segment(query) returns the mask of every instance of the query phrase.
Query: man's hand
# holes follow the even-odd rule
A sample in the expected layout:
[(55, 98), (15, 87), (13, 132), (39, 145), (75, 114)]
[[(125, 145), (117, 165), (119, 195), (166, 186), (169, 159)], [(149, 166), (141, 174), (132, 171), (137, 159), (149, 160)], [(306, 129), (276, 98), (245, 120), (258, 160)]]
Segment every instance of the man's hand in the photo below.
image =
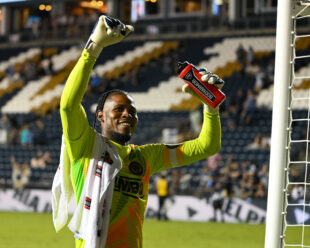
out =
[(120, 42), (132, 32), (134, 31), (133, 26), (124, 24), (117, 19), (102, 15), (99, 19), (95, 26), (91, 35), (85, 47), (88, 52), (95, 57), (98, 57), (103, 48), (110, 45)]
[[(222, 89), (223, 85), (224, 87), (225, 82), (215, 74), (212, 73), (203, 68), (201, 69), (199, 69), (199, 73), (202, 75), (201, 80), (210, 84), (212, 84), (218, 88), (218, 89)], [(210, 113), (218, 113), (219, 109), (219, 107), (215, 108), (215, 109), (211, 107), (197, 94), (186, 84), (182, 86), (182, 91), (190, 94), (200, 100), (204, 105), (206, 111)]]

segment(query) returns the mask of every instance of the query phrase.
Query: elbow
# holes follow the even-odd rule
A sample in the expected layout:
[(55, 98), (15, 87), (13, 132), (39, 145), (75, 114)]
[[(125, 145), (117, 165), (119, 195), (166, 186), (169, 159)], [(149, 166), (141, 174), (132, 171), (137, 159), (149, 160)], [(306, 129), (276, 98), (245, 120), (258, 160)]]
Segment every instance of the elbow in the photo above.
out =
[(217, 154), (219, 151), (220, 153), (221, 148), (221, 144), (220, 144), (213, 146), (209, 151), (209, 156), (211, 156)]
[(217, 154), (219, 151), (220, 153), (221, 147), (221, 141), (220, 141), (216, 143), (210, 143), (206, 148), (205, 146), (205, 151), (207, 155), (207, 157)]
[(221, 148), (221, 142), (219, 142), (215, 147), (212, 155), (216, 155), (215, 154), (220, 152)]
[(62, 97), (61, 96), (60, 103), (60, 111), (63, 112), (68, 112), (72, 111), (72, 106), (70, 106), (70, 104)]

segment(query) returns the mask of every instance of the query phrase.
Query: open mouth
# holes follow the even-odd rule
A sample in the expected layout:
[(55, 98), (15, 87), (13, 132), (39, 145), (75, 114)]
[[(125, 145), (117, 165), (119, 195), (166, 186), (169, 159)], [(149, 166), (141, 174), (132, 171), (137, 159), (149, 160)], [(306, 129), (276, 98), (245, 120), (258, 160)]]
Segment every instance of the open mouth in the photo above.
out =
[(131, 127), (132, 126), (130, 122), (120, 122), (119, 125), (126, 127)]

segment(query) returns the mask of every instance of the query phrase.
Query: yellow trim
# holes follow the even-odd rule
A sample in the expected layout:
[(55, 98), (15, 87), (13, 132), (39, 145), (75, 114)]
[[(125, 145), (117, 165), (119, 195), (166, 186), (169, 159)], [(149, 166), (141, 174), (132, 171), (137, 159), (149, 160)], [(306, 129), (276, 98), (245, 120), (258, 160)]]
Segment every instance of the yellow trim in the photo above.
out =
[(183, 151), (183, 143), (182, 145), (176, 148), (176, 154), (178, 165), (180, 166), (185, 164), (184, 160)]
[(164, 146), (163, 153), (164, 164), (166, 167), (167, 168), (172, 168), (171, 162), (170, 159), (169, 148), (166, 147), (168, 146)]

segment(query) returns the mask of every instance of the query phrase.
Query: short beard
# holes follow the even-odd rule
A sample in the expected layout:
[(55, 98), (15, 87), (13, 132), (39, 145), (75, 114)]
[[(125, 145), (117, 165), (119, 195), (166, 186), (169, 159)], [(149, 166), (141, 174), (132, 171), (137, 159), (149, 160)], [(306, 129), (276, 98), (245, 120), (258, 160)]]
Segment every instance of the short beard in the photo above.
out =
[(109, 132), (110, 137), (112, 137), (112, 140), (120, 144), (124, 144), (128, 142), (130, 140), (131, 136), (130, 134), (122, 134), (114, 131), (110, 131), (112, 132)]

